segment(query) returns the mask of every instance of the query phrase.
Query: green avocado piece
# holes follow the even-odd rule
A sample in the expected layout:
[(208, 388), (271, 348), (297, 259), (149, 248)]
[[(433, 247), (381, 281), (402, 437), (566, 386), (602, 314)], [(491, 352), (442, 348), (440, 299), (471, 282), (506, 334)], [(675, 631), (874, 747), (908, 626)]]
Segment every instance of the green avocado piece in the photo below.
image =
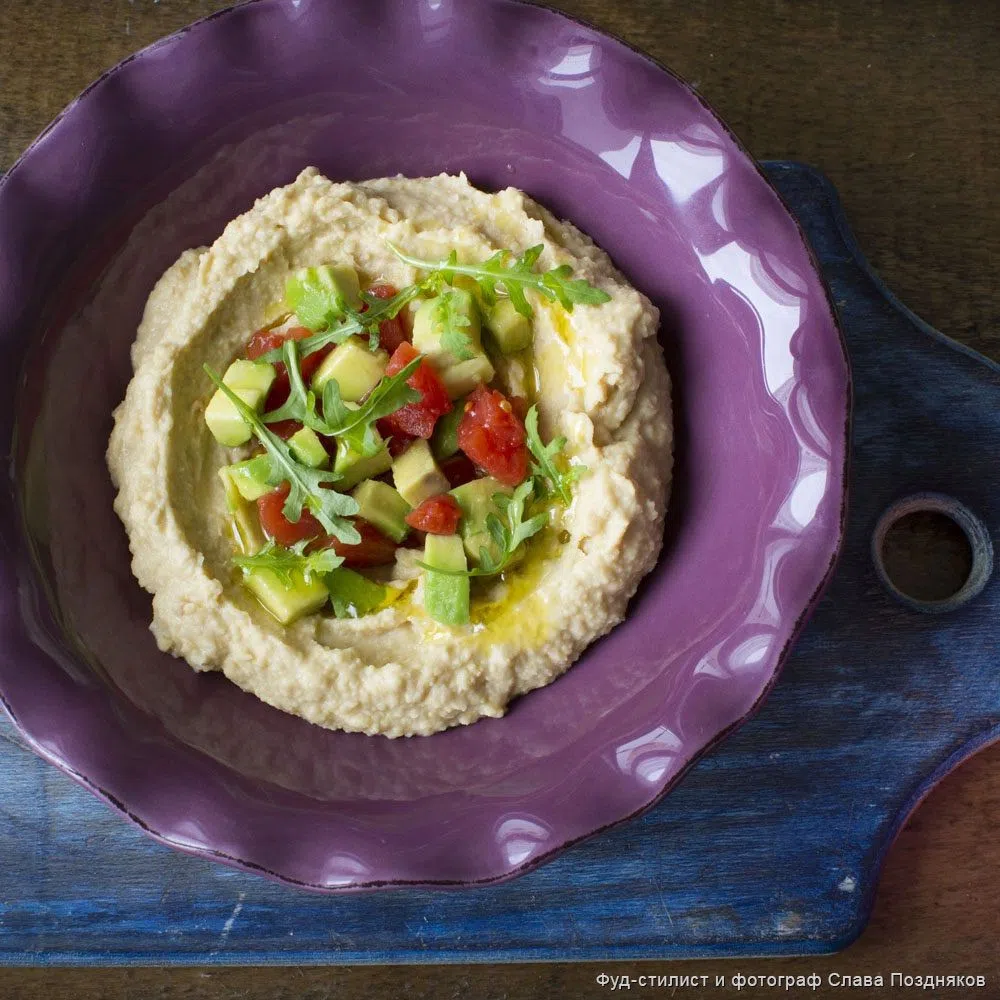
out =
[(313, 468), (319, 468), (328, 464), (329, 456), (321, 440), (316, 432), (308, 427), (303, 427), (288, 439), (288, 444), (294, 456), (304, 464)]
[(517, 312), (510, 299), (500, 299), (486, 311), (485, 321), (487, 328), (499, 351), (505, 355), (513, 354), (530, 346), (533, 338), (533, 330), (531, 320)]
[[(237, 360), (230, 365), (223, 377), (223, 382), (254, 411), (261, 412), (268, 391), (276, 375), (274, 367), (268, 363)], [(252, 432), (232, 402), (221, 390), (217, 389), (207, 405), (204, 416), (206, 424), (218, 443), (226, 447), (236, 447), (250, 440)]]
[(223, 467), (219, 471), (228, 494), (229, 487), (226, 483), (231, 483), (243, 500), (252, 502), (275, 488), (267, 483), (270, 470), (270, 461), (266, 455), (259, 455), (254, 458)]
[(457, 327), (471, 342), (471, 353), (482, 354), (480, 315), (475, 298), (468, 290), (457, 287), (447, 289), (440, 294), (423, 302), (414, 314), (413, 323), (413, 346), (421, 353), (427, 356), (438, 371), (442, 371), (464, 359), (457, 356), (443, 344), (445, 329), (441, 322), (440, 308), (446, 297), (450, 301), (451, 309), (458, 318), (466, 320), (466, 324)]
[(480, 560), (480, 550), (484, 547), (495, 557), (499, 556), (496, 545), (485, 524), (490, 513), (500, 517), (500, 512), (493, 501), (493, 497), (498, 493), (510, 495), (514, 491), (491, 477), (485, 477), (468, 482), (450, 491), (452, 496), (458, 501), (462, 514), (459, 530), (467, 555), (474, 564), (478, 565)]
[(292, 585), (287, 584), (271, 570), (256, 568), (244, 575), (243, 583), (269, 613), (283, 625), (289, 625), (300, 618), (318, 611), (325, 605), (330, 595), (325, 583), (319, 575), (313, 575), (308, 582), (300, 570), (292, 570), (291, 575)]
[[(252, 502), (252, 498), (245, 498), (232, 474), (233, 465), (219, 469), (219, 474), (225, 493), (227, 507), (232, 517), (231, 525), (235, 541), (242, 554), (253, 555), (265, 546), (266, 540), (260, 523), (256, 504)], [(265, 487), (265, 493), (272, 488)]]
[(376, 609), (385, 600), (386, 588), (370, 580), (361, 574), (341, 566), (326, 575), (326, 585), (330, 595), (336, 618), (360, 618)]
[(432, 454), (436, 460), (442, 461), (450, 457), (459, 451), (457, 432), (464, 413), (464, 399), (456, 401), (451, 411), (441, 416), (436, 423), (433, 434), (430, 440)]
[[(436, 621), (446, 625), (463, 625), (469, 622), (470, 594), (469, 576), (440, 573), (425, 569), (423, 596), (424, 608), (427, 614)], [(442, 535), (428, 534), (425, 541), (424, 562), (435, 569), (454, 571), (465, 571), (467, 567), (466, 555), (461, 538), (457, 535)]]
[(447, 492), (451, 484), (437, 466), (427, 440), (418, 439), (410, 445), (408, 449), (392, 461), (392, 472), (396, 488), (401, 495), (411, 506), (415, 507), (428, 498)]
[(342, 477), (336, 484), (336, 488), (342, 492), (350, 489), (363, 480), (376, 477), (388, 471), (392, 465), (392, 459), (384, 441), (378, 436), (379, 447), (374, 455), (365, 456), (348, 434), (337, 439), (337, 451), (334, 464), (334, 471)]
[(454, 400), (467, 395), (480, 385), (489, 383), (495, 377), (495, 369), (485, 353), (478, 353), (468, 360), (462, 361), (440, 372), (440, 377), (450, 398)]
[(383, 351), (372, 352), (358, 337), (352, 337), (335, 348), (324, 360), (313, 376), (311, 382), (312, 389), (320, 396), (324, 386), (332, 379), (337, 380), (342, 400), (346, 402), (358, 401), (374, 388), (384, 376), (389, 356)]
[(357, 502), (359, 507), (357, 516), (372, 524), (390, 538), (400, 544), (405, 539), (410, 530), (404, 519), (411, 509), (410, 505), (393, 486), (378, 480), (370, 479), (364, 481), (353, 490), (352, 495)]

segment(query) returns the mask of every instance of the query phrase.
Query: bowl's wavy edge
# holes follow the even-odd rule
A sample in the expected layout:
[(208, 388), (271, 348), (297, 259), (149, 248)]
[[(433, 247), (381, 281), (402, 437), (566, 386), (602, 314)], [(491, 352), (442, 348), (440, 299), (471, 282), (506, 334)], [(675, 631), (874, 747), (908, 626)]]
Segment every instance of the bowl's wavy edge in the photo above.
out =
[[(72, 764), (41, 747), (19, 721), (5, 697), (0, 694), (0, 703), (15, 727), (34, 752), (59, 769), (157, 842), (199, 858), (216, 861), (240, 870), (260, 874), (287, 885), (324, 894), (343, 894), (383, 888), (445, 888), (478, 887), (505, 882), (530, 872), (571, 847), (644, 814), (658, 804), (702, 758), (758, 713), (779, 677), (797, 639), (829, 584), (843, 548), (847, 515), (853, 392), (846, 342), (837, 311), (816, 256), (799, 221), (741, 139), (719, 115), (698, 90), (657, 59), (616, 34), (575, 15), (533, 0), (498, 0), (503, 3), (537, 9), (577, 25), (620, 46), (663, 73), (694, 97), (703, 110), (721, 127), (745, 161), (752, 165), (760, 182), (764, 184), (794, 226), (814, 274), (824, 294), (830, 322), (839, 339), (845, 369), (846, 415), (841, 443), (845, 460), (837, 469), (840, 475), (840, 501), (837, 536), (819, 582), (793, 625), (788, 638), (777, 656), (769, 678), (752, 706), (693, 753), (653, 796), (636, 810), (564, 842), (522, 864), (495, 875), (476, 880), (386, 879), (333, 886), (313, 883), (274, 871), (252, 861), (213, 849), (185, 844), (154, 828), (111, 793), (75, 770)], [(244, 0), (193, 22), (135, 52), (106, 70), (82, 91), (44, 128), (0, 178), (0, 191), (45, 139), (90, 93), (128, 65), (210, 23), (246, 9), (269, 4), (275, 0)]]

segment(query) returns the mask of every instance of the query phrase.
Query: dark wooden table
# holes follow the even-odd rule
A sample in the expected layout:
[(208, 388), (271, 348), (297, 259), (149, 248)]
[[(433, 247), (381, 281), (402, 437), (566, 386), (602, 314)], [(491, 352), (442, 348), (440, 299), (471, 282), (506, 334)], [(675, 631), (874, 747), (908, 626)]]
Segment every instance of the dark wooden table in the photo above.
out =
[[(651, 53), (696, 85), (759, 158), (797, 158), (821, 167), (838, 187), (861, 244), (901, 300), (939, 329), (1000, 361), (1000, 302), (996, 262), (1000, 261), (1000, 5), (994, 0), (971, 0), (953, 5), (931, 0), (634, 0), (561, 0), (555, 5), (606, 28)], [(978, 997), (1000, 997), (1000, 904), (996, 895), (1000, 880), (1000, 752), (1000, 745), (982, 753), (951, 776), (924, 802), (891, 851), (870, 926), (854, 945), (838, 956), (739, 963), (742, 972), (845, 974), (979, 974), (989, 981)], [(512, 998), (597, 996), (607, 992), (594, 982), (597, 974), (735, 973), (737, 965), (715, 961), (703, 963), (327, 969), (0, 970), (0, 995), (19, 998), (292, 998)], [(226, 4), (212, 0), (4, 0), (0, 8), (0, 168), (6, 168), (54, 115), (101, 71), (138, 48)], [(808, 996), (844, 996), (842, 989), (824, 986)], [(886, 988), (878, 996), (914, 995)], [(932, 994), (965, 997), (961, 989)], [(722, 989), (707, 995), (736, 996)]]

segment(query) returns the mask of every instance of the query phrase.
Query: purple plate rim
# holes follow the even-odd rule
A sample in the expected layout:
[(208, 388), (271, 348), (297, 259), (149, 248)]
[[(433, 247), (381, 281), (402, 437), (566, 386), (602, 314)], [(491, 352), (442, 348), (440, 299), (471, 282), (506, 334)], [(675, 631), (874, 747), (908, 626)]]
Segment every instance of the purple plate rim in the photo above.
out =
[[(854, 395), (849, 354), (839, 314), (817, 257), (799, 220), (743, 141), (696, 88), (655, 57), (616, 33), (551, 5), (533, 0), (502, 0), (507, 4), (544, 11), (622, 47), (668, 77), (696, 100), (706, 114), (716, 122), (780, 206), (782, 213), (792, 223), (824, 297), (829, 320), (838, 338), (844, 366), (844, 400), (845, 418), (842, 430), (843, 461), (833, 469), (841, 477), (836, 537), (823, 575), (792, 626), (786, 642), (777, 655), (769, 678), (751, 707), (692, 753), (688, 759), (646, 803), (629, 813), (561, 843), (497, 875), (466, 879), (378, 879), (342, 885), (314, 883), (272, 870), (263, 865), (220, 850), (186, 844), (158, 831), (134, 812), (122, 800), (73, 767), (71, 763), (45, 748), (23, 727), (5, 695), (0, 691), (0, 703), (25, 745), (155, 841), (180, 852), (268, 878), (282, 884), (325, 895), (341, 895), (387, 888), (461, 888), (493, 885), (517, 878), (547, 863), (571, 847), (636, 818), (658, 805), (699, 761), (759, 712), (782, 673), (794, 646), (829, 585), (843, 551), (848, 511)], [(242, 0), (192, 22), (130, 54), (101, 73), (72, 99), (35, 137), (0, 178), (0, 192), (47, 136), (97, 88), (133, 63), (209, 24), (248, 8), (266, 5), (274, 0)]]

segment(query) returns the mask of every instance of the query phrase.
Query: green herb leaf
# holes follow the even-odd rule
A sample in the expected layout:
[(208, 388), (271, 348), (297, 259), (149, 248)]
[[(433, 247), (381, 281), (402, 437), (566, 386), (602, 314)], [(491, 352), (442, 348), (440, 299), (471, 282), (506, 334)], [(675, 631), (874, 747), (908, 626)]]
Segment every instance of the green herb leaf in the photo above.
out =
[[(345, 435), (360, 428), (363, 435), (374, 437), (374, 425), (376, 421), (411, 403), (420, 402), (423, 394), (407, 385), (407, 380), (416, 370), (423, 361), (423, 357), (416, 357), (395, 375), (383, 377), (358, 409), (349, 409), (341, 403), (336, 416), (324, 414), (326, 429), (323, 433), (336, 436)], [(327, 397), (324, 393), (324, 407)], [(337, 393), (339, 399), (339, 387)]]
[(528, 447), (535, 461), (532, 476), (538, 488), (537, 492), (542, 499), (556, 497), (567, 507), (572, 501), (572, 487), (588, 469), (583, 465), (571, 465), (564, 470), (555, 463), (567, 443), (566, 438), (562, 436), (552, 440), (548, 445), (543, 444), (539, 433), (537, 408), (534, 404), (528, 411), (525, 420)]
[(459, 274), (474, 278), (487, 305), (495, 304), (498, 285), (502, 287), (518, 312), (528, 318), (532, 318), (533, 310), (525, 295), (525, 289), (531, 289), (550, 301), (557, 301), (569, 311), (577, 304), (597, 305), (609, 301), (611, 296), (582, 279), (572, 279), (572, 267), (567, 263), (545, 272), (536, 272), (534, 268), (543, 250), (542, 244), (531, 247), (518, 256), (506, 249), (498, 251), (480, 264), (459, 264), (455, 250), (445, 260), (427, 261), (407, 254), (390, 242), (389, 246), (393, 253), (407, 264), (428, 272), (430, 281), (440, 276), (449, 281)]
[(338, 568), (345, 560), (331, 548), (322, 549), (308, 554), (304, 551), (309, 541), (301, 541), (290, 548), (286, 548), (269, 541), (265, 548), (256, 554), (234, 556), (233, 561), (247, 575), (254, 569), (264, 569), (274, 573), (286, 586), (294, 586), (292, 574), (296, 571), (301, 572), (306, 582), (310, 582), (314, 576), (322, 576)]
[(455, 292), (453, 288), (441, 293), (433, 310), (434, 314), (433, 319), (442, 332), (441, 339), (442, 348), (448, 351), (459, 361), (470, 360), (474, 355), (472, 338), (464, 330), (471, 325), (469, 317), (455, 306)]
[(304, 268), (287, 278), (285, 289), (285, 300), (302, 325), (312, 330), (326, 329), (348, 311), (341, 289), (332, 276), (329, 266)]
[[(352, 336), (365, 334), (369, 335), (369, 345), (373, 351), (377, 349), (379, 341), (379, 324), (396, 316), (410, 301), (424, 293), (424, 286), (419, 283), (408, 286), (390, 299), (382, 299), (363, 292), (363, 296), (369, 308), (362, 313), (348, 309), (344, 310), (345, 318), (337, 323), (335, 316), (330, 316), (326, 327), (313, 335), (298, 342), (300, 356), (305, 357), (330, 344), (340, 344)], [(282, 348), (277, 348), (262, 356), (261, 360), (272, 362), (282, 360)]]
[(297, 343), (289, 339), (282, 347), (282, 359), (289, 374), (290, 392), (288, 399), (281, 407), (264, 415), (263, 420), (267, 424), (288, 419), (298, 420), (319, 434), (333, 437), (350, 436), (355, 450), (369, 457), (377, 452), (379, 444), (374, 425), (377, 420), (412, 402), (418, 402), (422, 397), (420, 392), (409, 387), (406, 382), (420, 364), (421, 358), (415, 359), (394, 376), (383, 377), (359, 409), (351, 409), (343, 402), (339, 386), (335, 379), (330, 379), (323, 387), (323, 416), (317, 414), (315, 393), (307, 389), (302, 378), (297, 355)]
[(496, 554), (485, 546), (481, 547), (479, 557), (479, 566), (471, 570), (445, 570), (430, 566), (421, 561), (416, 562), (424, 569), (447, 575), (475, 577), (493, 576), (503, 572), (512, 561), (519, 547), (544, 527), (550, 517), (544, 512), (529, 518), (524, 518), (526, 505), (533, 493), (533, 482), (529, 477), (511, 495), (496, 492), (491, 499), (503, 516), (491, 513), (486, 517), (486, 527), (496, 547)]
[(309, 467), (295, 459), (286, 443), (269, 429), (255, 412), (225, 384), (216, 372), (206, 364), (203, 368), (217, 388), (227, 396), (264, 448), (270, 462), (268, 485), (278, 486), (285, 482), (289, 483), (290, 491), (283, 507), (283, 515), (294, 524), (300, 520), (303, 508), (308, 509), (328, 532), (346, 544), (358, 544), (362, 538), (348, 518), (358, 512), (358, 505), (354, 498), (325, 487), (341, 478), (338, 474)]

